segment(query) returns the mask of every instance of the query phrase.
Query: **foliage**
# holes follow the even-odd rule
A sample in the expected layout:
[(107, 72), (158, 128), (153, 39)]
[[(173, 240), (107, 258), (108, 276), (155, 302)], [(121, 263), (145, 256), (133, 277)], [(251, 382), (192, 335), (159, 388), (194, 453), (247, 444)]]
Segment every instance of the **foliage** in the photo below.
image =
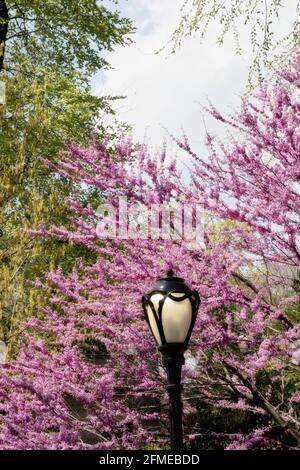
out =
[(26, 68), (33, 65), (45, 69), (51, 70), (59, 68), (66, 76), (73, 75), (74, 70), (79, 70), (88, 76), (108, 64), (103, 55), (103, 51), (111, 51), (116, 44), (125, 45), (129, 42), (129, 35), (132, 31), (132, 26), (130, 21), (120, 16), (119, 12), (104, 7), (103, 2), (97, 2), (93, 0), (62, 0), (58, 1), (48, 0), (20, 0), (16, 2), (12, 0), (0, 0), (0, 11), (2, 15), (2, 23), (7, 22), (7, 31), (0, 39), (0, 43), (4, 43), (5, 59), (8, 63), (8, 68), (16, 66)]
[(254, 56), (252, 70), (261, 77), (263, 66), (272, 64), (270, 58), (272, 52), (280, 51), (282, 63), (282, 56), (289, 58), (291, 48), (297, 47), (299, 43), (299, 23), (298, 18), (300, 9), (300, 5), (298, 1), (292, 3), (291, 8), (295, 13), (295, 19), (291, 33), (279, 39), (274, 43), (274, 33), (277, 28), (276, 22), (279, 17), (284, 5), (280, 0), (251, 0), (246, 2), (238, 0), (223, 1), (217, 0), (185, 0), (181, 8), (181, 17), (178, 25), (172, 36), (173, 53), (179, 47), (184, 39), (189, 36), (198, 33), (201, 39), (207, 36), (209, 29), (213, 24), (218, 23), (221, 27), (221, 32), (216, 39), (218, 45), (222, 45), (227, 35), (232, 32), (234, 41), (236, 54), (241, 54), (242, 50), (240, 42), (240, 36), (245, 28), (249, 29), (250, 40)]
[[(62, 266), (67, 273), (73, 265), (73, 261), (79, 254), (88, 260), (91, 254), (83, 248), (79, 249), (70, 244), (35, 240), (23, 230), (37, 227), (43, 220), (44, 224), (66, 224), (69, 213), (65, 200), (71, 189), (72, 183), (51, 173), (39, 160), (42, 154), (54, 162), (69, 141), (75, 141), (84, 145), (88, 142), (92, 133), (102, 134), (101, 118), (106, 114), (114, 115), (113, 104), (116, 97), (96, 97), (91, 94), (89, 76), (100, 67), (108, 66), (104, 57), (107, 50), (111, 50), (115, 44), (127, 44), (132, 27), (128, 20), (120, 17), (117, 11), (109, 10), (95, 1), (22, 1), (16, 2), (0, 0), (0, 58), (0, 79), (6, 83), (6, 103), (0, 106), (0, 183), (1, 187), (0, 202), (0, 258), (1, 262), (0, 275), (0, 339), (8, 344), (10, 353), (15, 352), (18, 338), (22, 330), (21, 320), (37, 312), (36, 305), (42, 301), (40, 294), (31, 284), (32, 279), (57, 266), (59, 260), (64, 259)], [(83, 197), (97, 205), (100, 200), (99, 194), (85, 192)], [(111, 133), (119, 132), (123, 126), (119, 124), (110, 129)], [(78, 193), (83, 191), (79, 186), (71, 190)]]
[[(96, 231), (97, 214), (94, 207), (81, 203), (74, 193), (69, 202), (72, 218), (70, 227), (56, 226), (34, 230), (32, 235), (74, 243), (94, 252), (97, 258), (89, 264), (83, 260), (67, 277), (60, 269), (48, 273), (44, 283), (37, 281), (36, 286), (49, 296), (49, 305), (42, 310), (43, 317), (28, 319), (20, 356), (3, 367), (0, 380), (0, 398), (1, 421), (0, 444), (2, 449), (81, 448), (143, 448), (151, 443), (157, 447), (165, 445), (167, 436), (163, 388), (165, 380), (154, 345), (141, 312), (141, 295), (165, 269), (171, 267), (199, 291), (202, 302), (190, 345), (196, 367), (187, 363), (184, 371), (186, 432), (190, 441), (197, 445), (195, 438), (215, 439), (226, 449), (294, 449), (300, 447), (299, 406), (299, 365), (295, 360), (294, 347), (299, 338), (299, 319), (290, 317), (287, 306), (300, 300), (297, 293), (275, 305), (266, 294), (269, 288), (275, 289), (282, 281), (277, 273), (267, 276), (264, 283), (248, 277), (250, 264), (255, 269), (261, 262), (296, 267), (300, 266), (299, 245), (299, 103), (293, 95), (300, 78), (299, 60), (295, 59), (290, 69), (281, 74), (281, 83), (275, 87), (265, 84), (252, 96), (243, 102), (240, 112), (226, 119), (214, 108), (209, 109), (212, 115), (231, 126), (236, 133), (227, 144), (218, 142), (211, 134), (207, 135), (209, 158), (196, 156), (185, 137), (177, 141), (193, 165), (190, 182), (182, 180), (175, 160), (166, 159), (165, 149), (158, 155), (151, 156), (143, 146), (138, 148), (127, 138), (113, 145), (107, 140), (93, 140), (88, 149), (71, 144), (57, 165), (46, 158), (44, 163), (63, 178), (95, 188), (106, 197), (106, 202), (115, 205), (117, 196), (127, 196), (129, 203), (143, 203), (143, 212), (153, 204), (170, 203), (176, 200), (201, 203), (214, 217), (239, 223), (223, 223), (228, 236), (216, 237), (213, 224), (208, 224), (205, 233), (206, 249), (190, 249), (183, 239), (108, 238), (100, 243)], [(195, 405), (209, 411), (211, 427), (203, 430)], [(236, 415), (235, 427), (219, 425), (218, 411), (224, 416)], [(87, 344), (94, 352), (100, 347), (101, 359), (96, 364), (86, 350)], [(238, 432), (236, 425), (240, 416)]]

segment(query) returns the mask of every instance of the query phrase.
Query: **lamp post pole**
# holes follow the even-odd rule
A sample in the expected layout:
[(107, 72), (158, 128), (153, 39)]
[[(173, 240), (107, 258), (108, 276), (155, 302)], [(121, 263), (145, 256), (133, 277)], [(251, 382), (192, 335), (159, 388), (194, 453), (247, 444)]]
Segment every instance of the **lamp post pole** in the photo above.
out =
[(187, 348), (196, 318), (200, 301), (198, 293), (192, 290), (185, 284), (183, 279), (175, 276), (172, 270), (168, 270), (165, 277), (158, 279), (152, 290), (143, 296), (142, 303), (147, 322), (158, 345), (158, 350), (161, 352), (163, 365), (167, 372), (167, 389), (169, 397), (170, 430), (171, 438), (171, 449), (175, 451), (183, 451), (182, 404), (181, 394), (182, 390), (181, 377), (181, 370), (184, 363), (184, 352)]
[(169, 411), (170, 425), (171, 445), (171, 449), (175, 451), (179, 451), (183, 450), (183, 438), (182, 415), (182, 398), (181, 394), (182, 390), (181, 377), (181, 370), (184, 363), (184, 357), (183, 350), (177, 347), (173, 348), (170, 346), (160, 346), (159, 350), (162, 354), (163, 360), (163, 364), (167, 372), (167, 387), (166, 387), (169, 397)]

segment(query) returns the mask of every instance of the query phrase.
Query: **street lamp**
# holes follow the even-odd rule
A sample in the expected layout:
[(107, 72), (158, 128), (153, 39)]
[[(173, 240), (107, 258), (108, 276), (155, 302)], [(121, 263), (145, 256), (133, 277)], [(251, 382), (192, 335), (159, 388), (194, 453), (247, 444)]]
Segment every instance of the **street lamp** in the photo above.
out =
[(171, 442), (171, 449), (177, 451), (183, 449), (182, 412), (181, 392), (182, 388), (181, 381), (181, 370), (184, 363), (184, 352), (187, 348), (188, 344), (195, 322), (200, 301), (198, 293), (192, 290), (187, 286), (182, 278), (175, 277), (173, 271), (169, 270), (165, 277), (158, 279), (153, 289), (142, 297), (143, 310), (152, 333), (158, 345), (158, 350), (162, 353), (163, 359), (163, 364), (166, 369), (168, 381), (167, 389), (170, 401), (170, 420)]

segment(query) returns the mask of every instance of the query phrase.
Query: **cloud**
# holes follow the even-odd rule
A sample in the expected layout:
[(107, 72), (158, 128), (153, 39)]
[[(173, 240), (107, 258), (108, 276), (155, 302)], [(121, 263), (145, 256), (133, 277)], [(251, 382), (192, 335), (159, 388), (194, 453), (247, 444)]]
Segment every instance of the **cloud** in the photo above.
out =
[[(168, 43), (178, 21), (182, 0), (132, 0), (122, 5), (122, 13), (132, 19), (137, 27), (134, 44), (129, 47), (119, 47), (107, 57), (114, 68), (96, 77), (93, 82), (94, 94), (126, 95), (127, 97), (118, 107), (118, 118), (132, 124), (134, 137), (139, 141), (146, 139), (152, 146), (159, 146), (166, 135), (166, 130), (172, 134), (179, 136), (185, 131), (196, 148), (201, 152), (204, 133), (201, 106), (209, 101), (213, 102), (221, 111), (231, 111), (239, 102), (239, 96), (245, 90), (252, 56), (248, 30), (241, 31), (241, 40), (243, 48), (243, 56), (235, 56), (233, 40), (229, 36), (221, 48), (214, 43), (220, 31), (220, 26), (216, 24), (210, 28), (210, 32), (202, 44), (197, 36), (188, 38), (174, 55), (168, 47), (158, 54), (154, 53)], [(208, 119), (208, 126), (219, 132), (218, 125)], [(286, 24), (282, 29), (287, 28)]]

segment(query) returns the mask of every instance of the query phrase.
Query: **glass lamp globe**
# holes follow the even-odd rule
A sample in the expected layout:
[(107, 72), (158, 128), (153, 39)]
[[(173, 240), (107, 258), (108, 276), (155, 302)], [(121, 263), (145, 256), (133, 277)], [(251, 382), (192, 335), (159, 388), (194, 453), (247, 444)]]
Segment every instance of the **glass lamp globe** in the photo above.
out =
[(173, 270), (169, 270), (166, 276), (159, 279), (152, 290), (143, 296), (142, 302), (145, 315), (150, 328), (158, 346), (177, 345), (186, 350), (196, 318), (200, 301), (198, 293), (192, 290), (187, 286), (182, 278), (174, 276)]

